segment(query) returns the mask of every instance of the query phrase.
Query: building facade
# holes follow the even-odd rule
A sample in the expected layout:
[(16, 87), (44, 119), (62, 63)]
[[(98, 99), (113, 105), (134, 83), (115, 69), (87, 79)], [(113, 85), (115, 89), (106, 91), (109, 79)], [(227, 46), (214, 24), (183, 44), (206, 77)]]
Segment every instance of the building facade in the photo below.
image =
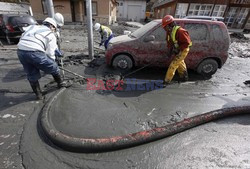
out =
[(158, 0), (154, 5), (154, 17), (157, 18), (161, 18), (168, 14), (172, 15), (176, 18), (182, 18), (186, 16), (205, 16), (224, 17), (224, 21), (227, 26), (231, 28), (238, 28), (243, 29), (247, 24), (249, 19), (250, 11), (250, 0)]
[(146, 5), (146, 0), (117, 0), (118, 4), (117, 9), (117, 19), (119, 20), (123, 20), (138, 21), (138, 22), (145, 19)]
[[(87, 17), (86, 16), (86, 1), (84, 0), (53, 0), (53, 1), (55, 12), (59, 12), (62, 13), (65, 19), (65, 22), (86, 22)], [(116, 21), (116, 8), (117, 4), (116, 0), (92, 0), (92, 10), (93, 18), (97, 21), (95, 22), (99, 22), (103, 24), (110, 24)], [(34, 16), (37, 20), (41, 20), (45, 19), (48, 15), (46, 4), (46, 0), (30, 0), (30, 2), (33, 12)]]

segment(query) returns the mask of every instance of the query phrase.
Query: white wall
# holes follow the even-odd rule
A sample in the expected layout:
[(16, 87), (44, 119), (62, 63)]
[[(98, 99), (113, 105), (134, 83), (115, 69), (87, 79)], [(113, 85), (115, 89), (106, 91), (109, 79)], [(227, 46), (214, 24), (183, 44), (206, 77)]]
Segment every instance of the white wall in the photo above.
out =
[[(133, 17), (137, 19), (137, 21), (142, 20), (145, 18), (146, 5), (146, 1), (144, 0), (140, 1), (126, 0), (118, 0), (119, 6), (117, 6), (117, 19), (120, 20), (128, 20), (131, 15), (133, 14), (127, 12), (130, 11), (131, 11), (131, 7), (140, 9), (140, 11), (132, 11), (138, 16), (135, 16)], [(122, 7), (121, 4), (121, 3), (123, 3)]]

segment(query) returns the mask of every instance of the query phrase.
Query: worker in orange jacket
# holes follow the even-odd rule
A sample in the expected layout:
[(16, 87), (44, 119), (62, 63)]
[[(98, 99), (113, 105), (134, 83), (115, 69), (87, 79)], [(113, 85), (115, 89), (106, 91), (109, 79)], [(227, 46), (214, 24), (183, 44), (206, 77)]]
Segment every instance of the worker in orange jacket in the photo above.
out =
[(167, 42), (170, 53), (176, 55), (172, 61), (169, 67), (164, 80), (164, 86), (169, 85), (174, 76), (177, 69), (178, 72), (181, 80), (182, 81), (187, 81), (188, 79), (188, 74), (186, 65), (184, 61), (189, 52), (190, 48), (192, 44), (189, 34), (186, 30), (179, 26), (178, 26), (174, 20), (173, 16), (169, 15), (166, 15), (162, 20), (162, 26), (167, 33)]

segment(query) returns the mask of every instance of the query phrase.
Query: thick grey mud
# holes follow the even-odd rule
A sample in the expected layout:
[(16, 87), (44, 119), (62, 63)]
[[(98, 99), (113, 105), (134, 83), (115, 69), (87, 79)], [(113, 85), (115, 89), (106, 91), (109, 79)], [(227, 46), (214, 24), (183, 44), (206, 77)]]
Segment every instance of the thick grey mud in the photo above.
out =
[[(87, 85), (81, 85), (77, 84), (68, 90), (56, 101), (51, 110), (54, 113), (50, 120), (55, 122), (54, 127), (63, 132), (72, 136), (93, 138), (122, 135), (143, 130), (147, 130), (176, 122), (206, 112), (228, 107), (249, 105), (250, 99), (250, 88), (242, 83), (250, 78), (250, 72), (249, 70), (250, 58), (230, 57), (222, 69), (221, 69), (210, 79), (201, 79), (194, 73), (190, 72), (191, 81), (180, 84), (176, 83), (164, 89), (146, 91), (148, 90), (131, 91), (127, 90), (119, 91), (101, 91), (87, 90)], [(79, 168), (107, 169), (126, 168), (144, 168), (148, 169), (155, 168), (163, 169), (176, 168), (239, 168), (245, 169), (250, 167), (250, 152), (248, 140), (250, 139), (249, 128), (249, 116), (245, 115), (212, 122), (189, 130), (173, 136), (153, 142), (135, 147), (114, 151), (99, 153), (74, 153), (66, 151), (54, 145), (43, 133), (38, 122), (40, 110), (36, 110), (27, 122), (24, 129), (21, 142), (21, 151), (24, 167), (32, 169), (43, 169), (60, 168), (64, 169)], [(67, 68), (85, 76), (101, 79), (111, 70), (103, 64), (92, 67), (87, 67), (82, 64), (78, 65), (71, 64)], [(128, 77), (143, 80), (162, 80), (167, 69), (159, 69), (149, 68)], [(76, 46), (72, 46), (71, 50), (80, 51)], [(65, 37), (74, 35), (73, 31), (68, 33)], [(55, 93), (50, 93), (48, 97), (52, 95)], [(68, 43), (65, 46), (74, 44)]]

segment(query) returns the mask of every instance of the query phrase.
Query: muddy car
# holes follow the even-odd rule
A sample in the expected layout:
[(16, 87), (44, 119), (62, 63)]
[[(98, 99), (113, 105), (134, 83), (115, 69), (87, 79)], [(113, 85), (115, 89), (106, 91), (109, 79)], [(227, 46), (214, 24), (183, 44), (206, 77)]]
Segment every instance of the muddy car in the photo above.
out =
[[(161, 25), (161, 20), (154, 20), (145, 25), (141, 28), (128, 35), (124, 35), (113, 38), (110, 43), (105, 55), (106, 57), (106, 63), (111, 66), (124, 70), (129, 70), (134, 67), (143, 66), (150, 64), (150, 66), (168, 67), (175, 55), (168, 55), (168, 51), (166, 39), (166, 33)], [(202, 20), (182, 19), (176, 20), (177, 24), (185, 28), (190, 34), (193, 44), (189, 53), (185, 60), (188, 69), (192, 69), (205, 76), (211, 76), (216, 72), (218, 68), (221, 68), (228, 58), (228, 51), (230, 43), (230, 39), (227, 28), (223, 22)]]

